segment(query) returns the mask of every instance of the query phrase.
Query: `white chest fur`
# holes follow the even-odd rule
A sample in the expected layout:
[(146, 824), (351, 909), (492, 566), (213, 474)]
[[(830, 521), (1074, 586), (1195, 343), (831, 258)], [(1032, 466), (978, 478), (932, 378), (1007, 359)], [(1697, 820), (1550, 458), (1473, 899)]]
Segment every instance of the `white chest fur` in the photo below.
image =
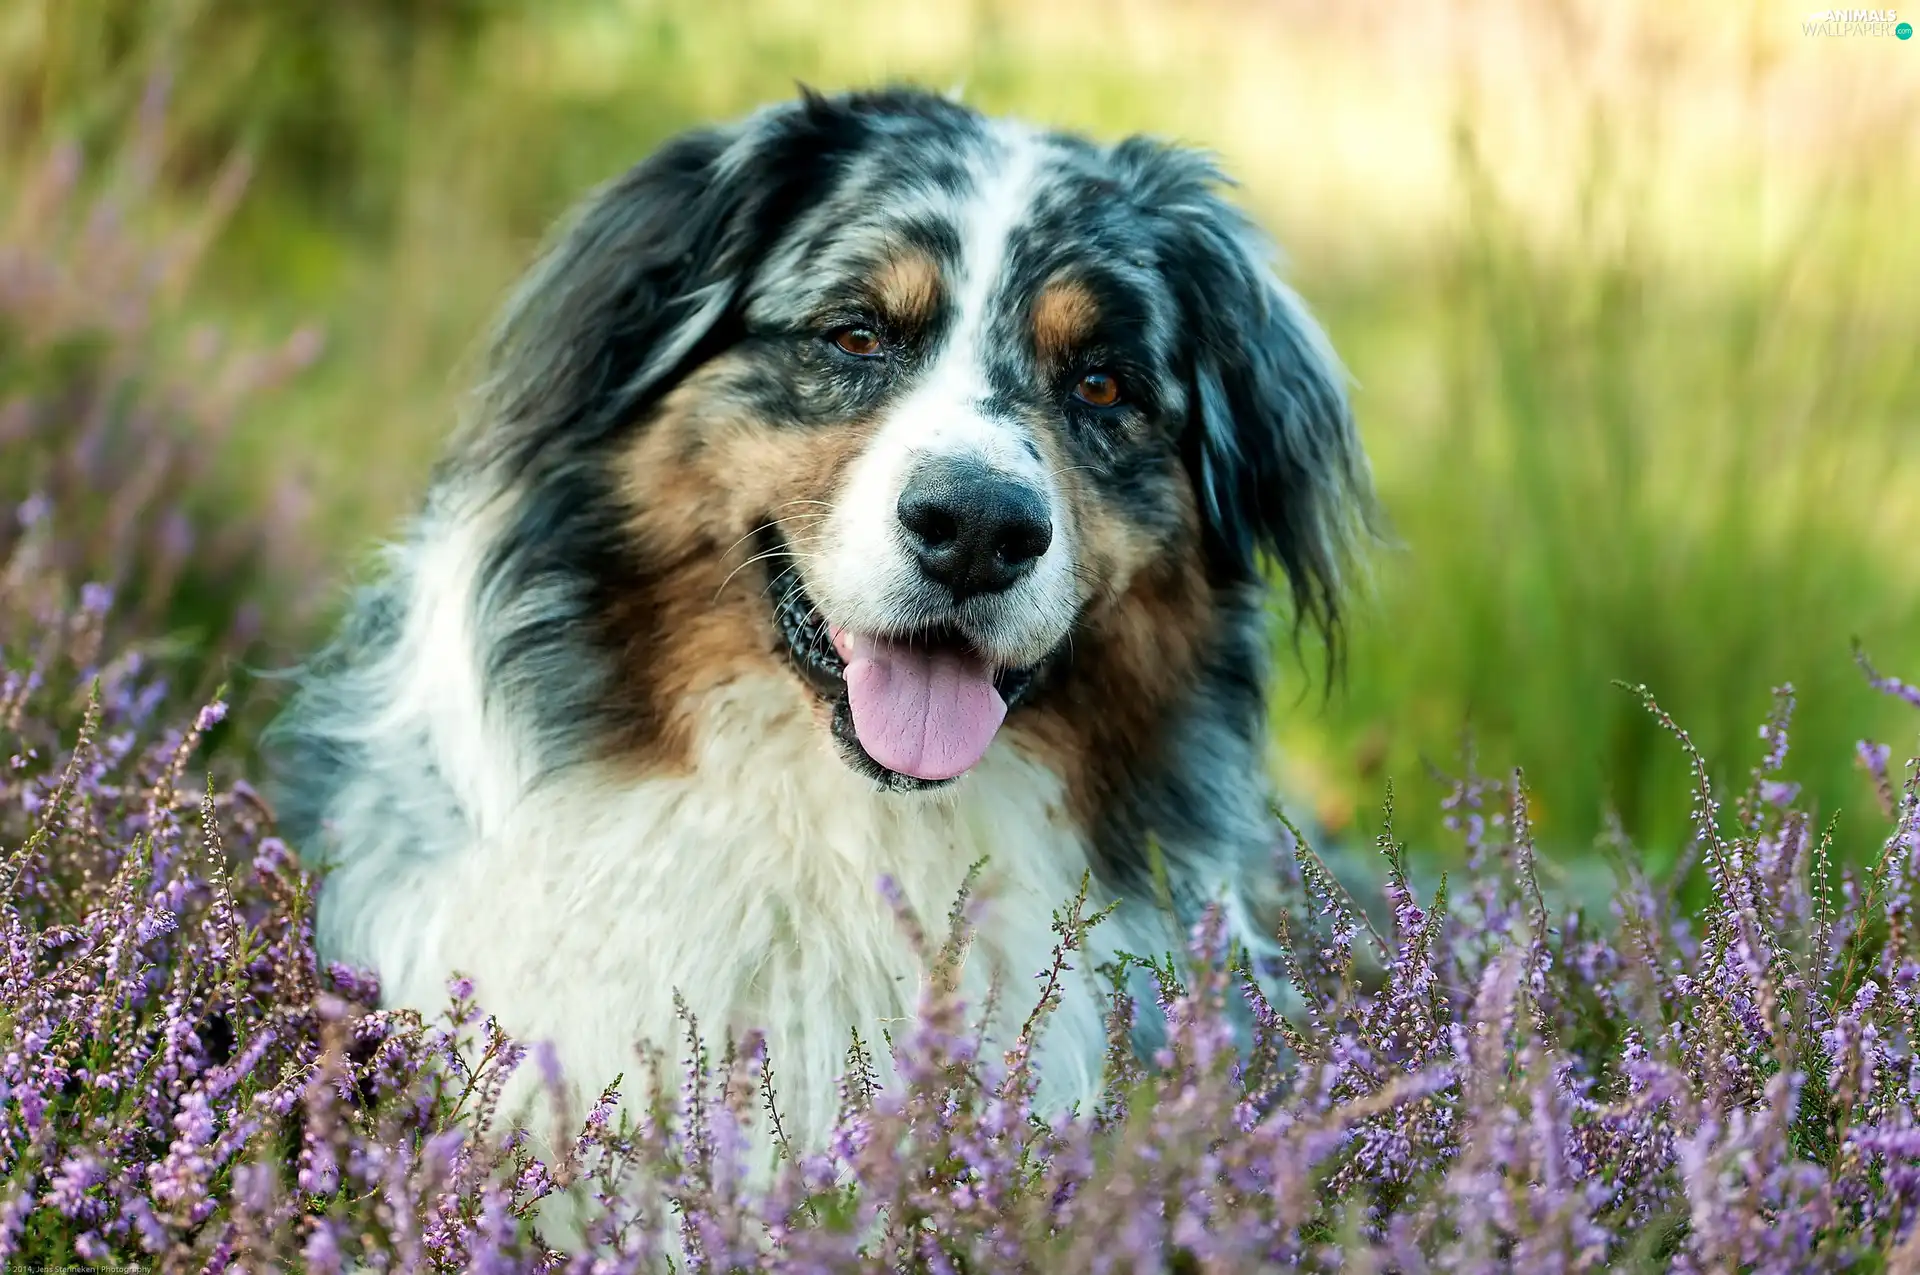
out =
[[(1074, 895), (1088, 862), (1085, 841), (1065, 809), (1060, 779), (1001, 738), (976, 769), (950, 789), (916, 795), (883, 794), (834, 756), (797, 682), (774, 674), (730, 684), (703, 705), (692, 773), (619, 784), (575, 771), (538, 789), (472, 844), (412, 865), (370, 918), (349, 927), (371, 950), (347, 953), (381, 971), (391, 1002), (437, 1011), (451, 970), (472, 976), (480, 1003), (521, 1041), (550, 1040), (570, 1081), (588, 1095), (622, 1071), (633, 1078), (639, 1039), (678, 1051), (677, 990), (710, 1036), (764, 1029), (790, 1134), (817, 1141), (831, 1123), (851, 1027), (871, 1042), (910, 1023), (922, 972), (878, 883), (886, 875), (936, 936), (971, 864), (985, 857), (978, 930), (963, 980), (976, 1006), (991, 978), (1001, 981), (1001, 1018), (1017, 1027), (1031, 1008), (1054, 942), (1050, 915)], [(1104, 1041), (1103, 1012), (1091, 966), (1116, 947), (1143, 950), (1117, 916), (1095, 930), (1095, 953), (1076, 956), (1066, 996), (1042, 1039), (1043, 1100), (1069, 1103), (1097, 1088)]]

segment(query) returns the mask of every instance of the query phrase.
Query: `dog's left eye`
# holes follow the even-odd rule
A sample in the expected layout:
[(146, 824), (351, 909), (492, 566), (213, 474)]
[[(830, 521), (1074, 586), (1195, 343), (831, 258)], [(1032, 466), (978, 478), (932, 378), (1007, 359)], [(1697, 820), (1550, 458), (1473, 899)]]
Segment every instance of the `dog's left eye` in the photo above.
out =
[(883, 351), (883, 343), (877, 332), (868, 327), (851, 326), (839, 329), (830, 334), (830, 339), (842, 352), (856, 357), (867, 358), (878, 357)]
[(1074, 395), (1080, 401), (1092, 407), (1112, 407), (1119, 403), (1122, 397), (1120, 383), (1117, 377), (1109, 373), (1095, 370), (1083, 376), (1075, 386)]

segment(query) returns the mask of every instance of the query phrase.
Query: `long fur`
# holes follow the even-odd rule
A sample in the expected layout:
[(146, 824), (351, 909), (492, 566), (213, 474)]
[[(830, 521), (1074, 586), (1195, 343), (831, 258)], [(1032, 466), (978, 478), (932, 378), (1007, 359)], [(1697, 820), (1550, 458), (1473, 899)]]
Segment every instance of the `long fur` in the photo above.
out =
[[(1090, 872), (1097, 904), (1118, 902), (1042, 1043), (1049, 1101), (1083, 1100), (1099, 1083), (1103, 1002), (1090, 968), (1118, 951), (1161, 952), (1179, 938), (1155, 904), (1148, 842), (1162, 849), (1182, 923), (1210, 900), (1229, 899), (1246, 925), (1267, 879), (1266, 697), (1269, 563), (1285, 572), (1301, 620), (1337, 630), (1341, 568), (1368, 519), (1368, 480), (1337, 360), (1203, 156), (1140, 138), (1109, 147), (983, 117), (946, 99), (905, 91), (802, 100), (676, 140), (586, 201), (515, 293), (497, 329), (485, 379), (418, 515), (309, 673), (278, 729), (283, 819), (305, 854), (326, 867), (317, 938), (326, 954), (377, 970), (388, 1002), (436, 1010), (454, 969), (473, 976), (482, 1002), (521, 1038), (553, 1040), (571, 1080), (586, 1092), (633, 1068), (635, 1041), (671, 1042), (677, 991), (714, 1032), (764, 1028), (796, 1136), (824, 1135), (851, 1028), (873, 1040), (911, 1014), (921, 971), (876, 883), (885, 875), (923, 917), (943, 917), (970, 864), (987, 860), (986, 905), (966, 980), (977, 1004), (996, 981), (1013, 1022), (1054, 941), (1048, 919)], [(1059, 529), (1047, 559), (1013, 591), (955, 613), (1036, 673), (985, 759), (955, 784), (918, 792), (853, 765), (826, 725), (831, 709), (781, 654), (769, 619), (780, 579), (801, 580), (824, 613), (883, 615), (917, 585), (892, 552), (892, 500), (905, 471), (928, 449), (970, 450), (1047, 495)], [(820, 341), (820, 323), (871, 277), (905, 315), (882, 316), (899, 358), (885, 368), (848, 363)], [(1134, 399), (1104, 417), (1057, 396), (1085, 356), (1124, 368)], [(769, 527), (787, 536), (768, 564), (748, 560)]]

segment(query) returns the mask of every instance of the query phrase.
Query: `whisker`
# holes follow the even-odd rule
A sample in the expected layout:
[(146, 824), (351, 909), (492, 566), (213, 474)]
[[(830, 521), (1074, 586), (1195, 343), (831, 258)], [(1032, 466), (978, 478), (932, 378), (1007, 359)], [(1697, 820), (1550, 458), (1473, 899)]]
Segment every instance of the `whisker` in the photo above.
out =
[(737, 539), (724, 550), (721, 555), (722, 560), (747, 541), (759, 534), (760, 529), (756, 528)]
[(736, 575), (756, 563), (783, 557), (792, 558), (796, 556), (788, 549), (782, 548), (773, 550), (748, 558), (727, 574), (716, 588), (712, 600), (717, 602), (727, 586)]
[[(760, 534), (764, 527), (756, 527), (737, 539), (724, 550), (721, 556), (723, 560), (742, 544)], [(829, 516), (824, 514), (802, 514), (794, 516), (795, 521), (816, 522)]]
[[(799, 562), (799, 553), (793, 552), (793, 545), (804, 545), (818, 541), (826, 540), (826, 536), (798, 536), (792, 540), (787, 540), (775, 549), (767, 549), (762, 553), (757, 553), (726, 574), (726, 580), (720, 581), (720, 588), (724, 589), (732, 578), (750, 566), (782, 557), (789, 557)], [(737, 545), (738, 541), (732, 541)]]
[[(796, 548), (826, 541), (828, 537), (824, 533), (808, 536), (788, 537), (782, 546), (750, 557), (731, 570), (717, 587), (714, 596), (716, 601), (729, 583), (739, 572), (756, 563), (784, 557), (797, 562), (803, 561), (802, 555), (796, 552)], [(760, 595), (765, 596), (765, 588)]]
[[(739, 572), (756, 563), (784, 557), (800, 562), (800, 555), (795, 552), (792, 546), (797, 543), (806, 544), (808, 539), (804, 538), (798, 541), (790, 541), (787, 545), (755, 555), (747, 559), (730, 571), (717, 588), (714, 595), (716, 601), (729, 583)], [(825, 537), (813, 537), (814, 541)]]
[[(781, 606), (795, 594), (803, 591), (803, 586), (797, 578), (787, 596), (782, 599)], [(768, 583), (760, 592), (759, 596), (764, 598), (769, 590), (778, 582), (777, 576), (769, 579)], [(789, 555), (796, 564), (804, 564), (804, 559), (802, 555), (795, 553)]]

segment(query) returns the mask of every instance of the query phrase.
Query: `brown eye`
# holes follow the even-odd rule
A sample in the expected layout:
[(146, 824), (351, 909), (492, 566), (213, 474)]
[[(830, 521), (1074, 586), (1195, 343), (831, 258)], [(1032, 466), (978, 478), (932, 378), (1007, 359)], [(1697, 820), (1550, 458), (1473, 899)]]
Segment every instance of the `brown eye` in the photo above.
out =
[(874, 357), (882, 353), (882, 343), (877, 333), (866, 327), (848, 327), (835, 332), (832, 339), (839, 349), (850, 355), (865, 358)]
[(1112, 407), (1120, 401), (1120, 386), (1117, 378), (1108, 373), (1096, 371), (1083, 376), (1074, 389), (1075, 396), (1082, 402), (1095, 407)]

